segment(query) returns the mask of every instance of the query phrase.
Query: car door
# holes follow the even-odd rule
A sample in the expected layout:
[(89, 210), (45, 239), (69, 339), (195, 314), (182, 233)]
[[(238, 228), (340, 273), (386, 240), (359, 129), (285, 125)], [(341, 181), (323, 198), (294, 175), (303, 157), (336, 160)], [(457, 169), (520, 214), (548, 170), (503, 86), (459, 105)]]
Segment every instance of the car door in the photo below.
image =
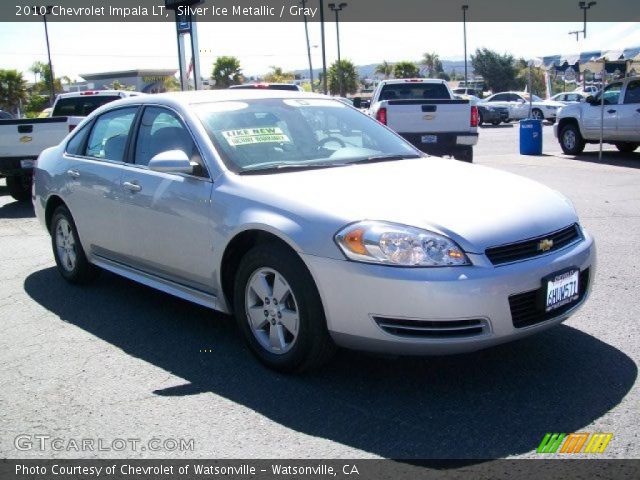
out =
[(120, 232), (119, 204), (121, 195), (120, 180), (124, 163), (125, 149), (138, 108), (135, 106), (114, 109), (102, 114), (75, 134), (68, 143), (64, 154), (65, 164), (63, 170), (66, 180), (66, 195), (65, 200), (74, 218), (83, 247), (91, 255), (111, 257), (123, 247)]
[(618, 139), (623, 141), (636, 142), (640, 143), (640, 80), (633, 80), (628, 83), (625, 92), (623, 101), (618, 106)]
[(529, 116), (529, 102), (523, 97), (517, 94), (513, 93), (509, 95), (509, 102), (512, 118), (518, 120), (526, 118)]
[(583, 124), (585, 137), (592, 140), (600, 139), (601, 122), (603, 126), (603, 135), (605, 140), (612, 140), (617, 138), (618, 103), (622, 87), (622, 82), (615, 82), (604, 88), (604, 112), (602, 112), (601, 105), (602, 98), (600, 93), (596, 96), (594, 102), (590, 104), (585, 104), (583, 111)]
[[(210, 292), (213, 284), (212, 245), (213, 227), (210, 212), (211, 206), (212, 182), (191, 134), (178, 114), (173, 110), (159, 106), (145, 106), (136, 126), (137, 131), (132, 140), (129, 162), (124, 168), (122, 179), (122, 228), (126, 243), (123, 261), (132, 267), (192, 288)], [(174, 150), (183, 150), (191, 160), (194, 167), (193, 174), (153, 171), (148, 166), (150, 160), (157, 154)]]

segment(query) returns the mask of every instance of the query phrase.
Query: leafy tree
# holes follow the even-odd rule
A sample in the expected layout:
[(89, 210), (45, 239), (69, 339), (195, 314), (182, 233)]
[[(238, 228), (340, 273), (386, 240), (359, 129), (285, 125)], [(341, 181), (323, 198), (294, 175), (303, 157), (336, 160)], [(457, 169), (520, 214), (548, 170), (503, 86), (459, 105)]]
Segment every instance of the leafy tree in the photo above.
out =
[(181, 87), (180, 84), (179, 80), (174, 76), (168, 76), (170, 77), (165, 77), (163, 80), (163, 85), (162, 87), (165, 92), (178, 91), (179, 91)]
[(390, 63), (385, 60), (380, 64), (376, 66), (374, 73), (377, 74), (381, 75), (386, 79), (387, 79), (392, 75), (393, 71), (393, 64)]
[(477, 49), (475, 53), (471, 55), (471, 62), (475, 73), (483, 77), (487, 87), (495, 93), (497, 92), (510, 90), (519, 87), (519, 80), (516, 78), (517, 70), (513, 56), (508, 54), (500, 54), (486, 48), (481, 49)]
[(265, 75), (264, 78), (265, 81), (271, 83), (285, 83), (294, 81), (295, 75), (291, 72), (284, 72), (282, 68), (277, 66), (270, 66), (272, 71)]
[(419, 68), (412, 62), (406, 61), (402, 61), (395, 64), (393, 72), (395, 78), (413, 78), (417, 77), (419, 73)]
[[(331, 94), (336, 95), (344, 96), (348, 93), (355, 93), (358, 88), (358, 75), (354, 64), (348, 60), (341, 60), (339, 65), (337, 61), (332, 64), (328, 70), (327, 74), (328, 82), (328, 87)], [(342, 87), (342, 91), (340, 91), (340, 87)], [(343, 82), (340, 84), (340, 79)]]
[(111, 89), (115, 90), (126, 91), (135, 91), (135, 86), (130, 85), (128, 86), (123, 84), (117, 80), (115, 80), (110, 84)]
[(437, 75), (444, 72), (442, 63), (437, 53), (430, 53), (428, 52), (423, 54), (421, 64), (425, 66), (428, 70), (427, 75), (429, 77), (434, 77), (441, 78)]
[(48, 107), (48, 96), (36, 94), (31, 94), (28, 98), (26, 105), (24, 107), (26, 117), (31, 118), (37, 117), (39, 113)]
[(0, 70), (0, 109), (14, 112), (19, 107), (22, 102), (26, 101), (27, 96), (26, 87), (26, 82), (21, 73), (16, 70)]
[(436, 74), (436, 78), (441, 79), (446, 81), (450, 81), (451, 79), (451, 78), (446, 72), (442, 71), (441, 71)]
[(240, 62), (236, 57), (230, 56), (222, 56), (217, 58), (212, 71), (212, 77), (216, 83), (216, 88), (227, 88), (231, 85), (241, 84), (243, 80), (242, 72)]
[[(544, 72), (541, 68), (533, 67), (531, 71), (532, 87), (532, 92), (537, 95), (543, 98), (546, 96), (546, 88)], [(526, 87), (528, 90), (529, 80), (529, 66), (525, 59), (520, 59), (517, 63), (518, 72), (517, 75), (517, 79), (519, 84), (519, 88), (524, 90)]]
[(44, 63), (39, 61), (37, 61), (33, 63), (29, 69), (30, 72), (34, 74), (34, 83), (37, 83), (40, 78), (41, 80), (46, 66), (48, 69), (48, 65)]

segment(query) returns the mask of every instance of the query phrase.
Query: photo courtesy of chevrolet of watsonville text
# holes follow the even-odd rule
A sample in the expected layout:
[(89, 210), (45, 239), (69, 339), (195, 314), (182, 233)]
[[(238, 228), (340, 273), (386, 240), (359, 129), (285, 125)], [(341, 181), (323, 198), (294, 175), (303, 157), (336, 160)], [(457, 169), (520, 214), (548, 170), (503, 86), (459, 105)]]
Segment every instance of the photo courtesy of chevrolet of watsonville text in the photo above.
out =
[(2, 333), (0, 337), (0, 479), (229, 478), (637, 478), (640, 474), (638, 390), (640, 273), (634, 254), (640, 247), (640, 8), (631, 0), (466, 0), (455, 3), (432, 0), (263, 0), (58, 0), (57, 2), (0, 4), (0, 237)]

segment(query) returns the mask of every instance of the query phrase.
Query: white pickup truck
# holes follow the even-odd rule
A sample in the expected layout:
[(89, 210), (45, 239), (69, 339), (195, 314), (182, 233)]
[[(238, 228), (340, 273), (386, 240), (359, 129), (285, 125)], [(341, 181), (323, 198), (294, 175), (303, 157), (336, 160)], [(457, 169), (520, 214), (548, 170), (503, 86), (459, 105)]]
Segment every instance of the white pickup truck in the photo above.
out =
[(437, 155), (450, 155), (457, 159), (469, 162), (473, 162), (473, 147), (478, 142), (478, 109), (467, 100), (455, 98), (445, 81), (438, 79), (395, 79), (382, 81), (373, 93), (369, 114), (395, 131), (422, 151)]
[(564, 153), (570, 155), (578, 155), (583, 151), (586, 143), (599, 143), (602, 125), (603, 142), (613, 144), (622, 152), (632, 152), (640, 146), (640, 80), (636, 76), (622, 80), (612, 82), (604, 88), (604, 100), (600, 92), (593, 96), (587, 97), (586, 102), (567, 105), (559, 111), (557, 123), (554, 127), (554, 132)]
[(45, 118), (0, 120), (0, 177), (5, 176), (10, 196), (19, 201), (28, 201), (30, 197), (31, 182), (33, 166), (40, 153), (46, 148), (59, 144), (87, 115), (100, 106), (112, 101), (139, 93), (133, 92), (110, 90), (99, 90), (59, 94), (54, 104), (51, 117)]

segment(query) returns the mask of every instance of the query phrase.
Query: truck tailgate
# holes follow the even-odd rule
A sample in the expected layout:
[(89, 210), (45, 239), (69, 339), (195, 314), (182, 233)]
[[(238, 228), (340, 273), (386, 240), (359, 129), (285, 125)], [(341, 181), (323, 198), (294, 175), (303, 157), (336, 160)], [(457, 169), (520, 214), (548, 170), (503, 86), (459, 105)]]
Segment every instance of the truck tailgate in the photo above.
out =
[(468, 100), (391, 100), (382, 102), (382, 108), (386, 102), (387, 114), (387, 125), (396, 132), (403, 133), (435, 133), (458, 132), (464, 129), (468, 129), (470, 125), (471, 107)]
[(57, 145), (69, 132), (68, 122), (68, 117), (50, 117), (50, 118), (3, 120), (0, 121), (0, 157), (19, 157), (32, 158), (36, 157), (46, 148)]

